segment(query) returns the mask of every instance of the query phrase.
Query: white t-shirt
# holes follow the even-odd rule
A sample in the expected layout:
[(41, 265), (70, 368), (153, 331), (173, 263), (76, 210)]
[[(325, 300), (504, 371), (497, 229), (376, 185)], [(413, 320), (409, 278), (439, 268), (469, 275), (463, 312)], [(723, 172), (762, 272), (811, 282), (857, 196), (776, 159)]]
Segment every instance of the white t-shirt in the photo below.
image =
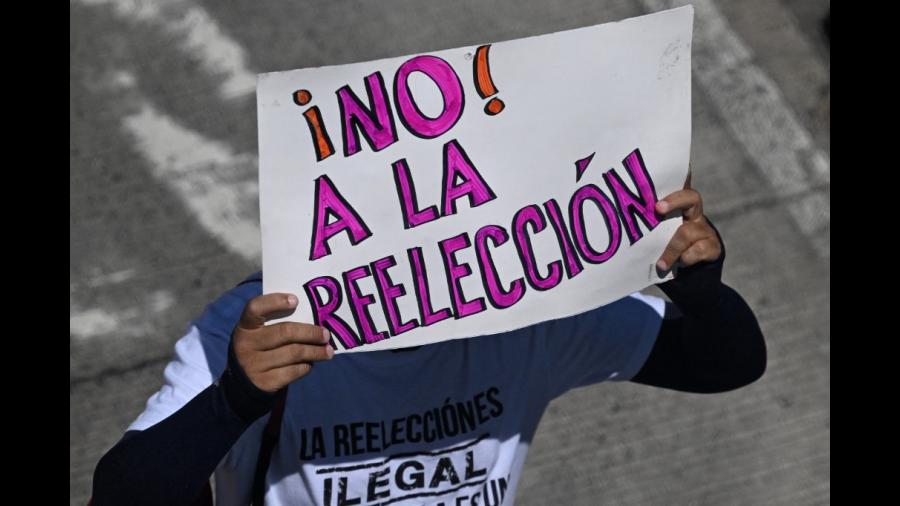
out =
[[(498, 335), (446, 341), (403, 352), (384, 351), (340, 354), (330, 361), (316, 364), (312, 373), (289, 386), (280, 439), (274, 450), (267, 476), (266, 505), (315, 505), (419, 504), (470, 505), (512, 504), (527, 452), (544, 409), (551, 400), (572, 388), (603, 381), (624, 381), (633, 377), (644, 363), (654, 343), (662, 321), (664, 302), (658, 298), (635, 294), (592, 311)], [(230, 334), (247, 300), (260, 294), (261, 283), (248, 283), (234, 288), (212, 304), (175, 345), (176, 357), (165, 368), (165, 385), (148, 400), (146, 409), (128, 428), (141, 431), (168, 417), (217, 379), (224, 369)], [(261, 434), (269, 415), (255, 421), (221, 461), (215, 473), (217, 505), (248, 505)]]

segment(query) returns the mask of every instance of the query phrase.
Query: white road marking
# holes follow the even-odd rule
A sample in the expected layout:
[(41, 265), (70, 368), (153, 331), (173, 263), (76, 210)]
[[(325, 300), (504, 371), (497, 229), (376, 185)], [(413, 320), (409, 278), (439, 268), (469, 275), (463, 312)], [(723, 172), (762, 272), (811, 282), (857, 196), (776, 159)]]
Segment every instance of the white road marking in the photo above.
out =
[(201, 7), (183, 0), (77, 0), (86, 5), (113, 7), (118, 15), (129, 20), (159, 25), (168, 34), (179, 39), (183, 50), (187, 53), (200, 59), (203, 65), (211, 74), (224, 77), (219, 92), (222, 98), (231, 99), (244, 97), (254, 93), (256, 84), (256, 73), (247, 67), (245, 49), (223, 31), (209, 13)]
[[(830, 180), (830, 158), (814, 144), (812, 137), (797, 119), (772, 79), (753, 63), (753, 53), (730, 28), (727, 21), (710, 0), (641, 0), (648, 10), (657, 11), (692, 3), (695, 10), (694, 41), (692, 56), (693, 74), (719, 112), (732, 134), (769, 183), (776, 194), (785, 197), (785, 206), (800, 230), (811, 242), (821, 258), (830, 257), (830, 199), (828, 191)], [(802, 194), (798, 199), (788, 196)]]
[(256, 178), (258, 161), (254, 155), (237, 154), (226, 144), (206, 137), (177, 123), (174, 119), (158, 111), (150, 104), (145, 102), (137, 113), (123, 118), (124, 129), (135, 138), (136, 146), (149, 162), (156, 178), (170, 185), (203, 226), (233, 252), (254, 263), (259, 263), (261, 256), (260, 233), (258, 222), (258, 182)]

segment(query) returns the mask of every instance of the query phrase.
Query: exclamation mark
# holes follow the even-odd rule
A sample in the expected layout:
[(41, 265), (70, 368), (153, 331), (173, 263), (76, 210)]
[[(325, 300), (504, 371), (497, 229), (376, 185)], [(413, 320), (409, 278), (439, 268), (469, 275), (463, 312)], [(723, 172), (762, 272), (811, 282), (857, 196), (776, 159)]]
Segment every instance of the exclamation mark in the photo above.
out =
[[(334, 148), (326, 129), (319, 109), (316, 105), (305, 111), (303, 114), (311, 134), (314, 148), (316, 153), (317, 161), (321, 161), (334, 154)], [(294, 92), (293, 97), (294, 103), (299, 106), (304, 106), (308, 104), (312, 98), (311, 94), (308, 90), (302, 89)]]
[[(488, 56), (490, 45), (478, 46), (474, 60), (474, 78), (476, 90), (483, 99), (499, 93), (491, 78)], [(501, 112), (505, 106), (504, 102), (500, 99), (495, 97), (488, 101), (484, 108), (485, 113), (492, 116)]]

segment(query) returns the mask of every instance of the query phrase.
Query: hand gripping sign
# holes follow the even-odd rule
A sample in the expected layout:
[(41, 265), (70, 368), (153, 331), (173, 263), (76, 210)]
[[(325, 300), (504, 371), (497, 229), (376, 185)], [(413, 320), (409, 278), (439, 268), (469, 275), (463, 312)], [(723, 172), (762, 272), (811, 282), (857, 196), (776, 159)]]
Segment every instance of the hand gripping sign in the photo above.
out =
[(655, 215), (654, 202), (681, 187), (687, 173), (691, 137), (690, 62), (693, 10), (689, 6), (623, 21), (522, 39), (353, 64), (262, 74), (258, 82), (261, 211), (265, 292), (297, 293), (302, 303), (290, 319), (329, 327), (336, 351), (364, 351), (411, 346), (501, 332), (584, 312), (663, 280), (653, 266), (681, 220)]

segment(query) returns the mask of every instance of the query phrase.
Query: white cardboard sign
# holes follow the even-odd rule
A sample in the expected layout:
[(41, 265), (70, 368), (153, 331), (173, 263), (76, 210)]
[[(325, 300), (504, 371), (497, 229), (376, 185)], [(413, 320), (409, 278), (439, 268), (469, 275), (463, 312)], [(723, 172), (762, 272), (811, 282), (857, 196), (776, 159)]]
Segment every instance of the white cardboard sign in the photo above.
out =
[(691, 134), (690, 63), (693, 11), (689, 6), (617, 22), (516, 40), (360, 63), (262, 74), (257, 81), (264, 292), (297, 293), (301, 305), (289, 319), (328, 327), (337, 352), (395, 348), (502, 332), (583, 312), (664, 280), (653, 267), (681, 220), (657, 216), (652, 209), (656, 200), (682, 187), (688, 168)]

